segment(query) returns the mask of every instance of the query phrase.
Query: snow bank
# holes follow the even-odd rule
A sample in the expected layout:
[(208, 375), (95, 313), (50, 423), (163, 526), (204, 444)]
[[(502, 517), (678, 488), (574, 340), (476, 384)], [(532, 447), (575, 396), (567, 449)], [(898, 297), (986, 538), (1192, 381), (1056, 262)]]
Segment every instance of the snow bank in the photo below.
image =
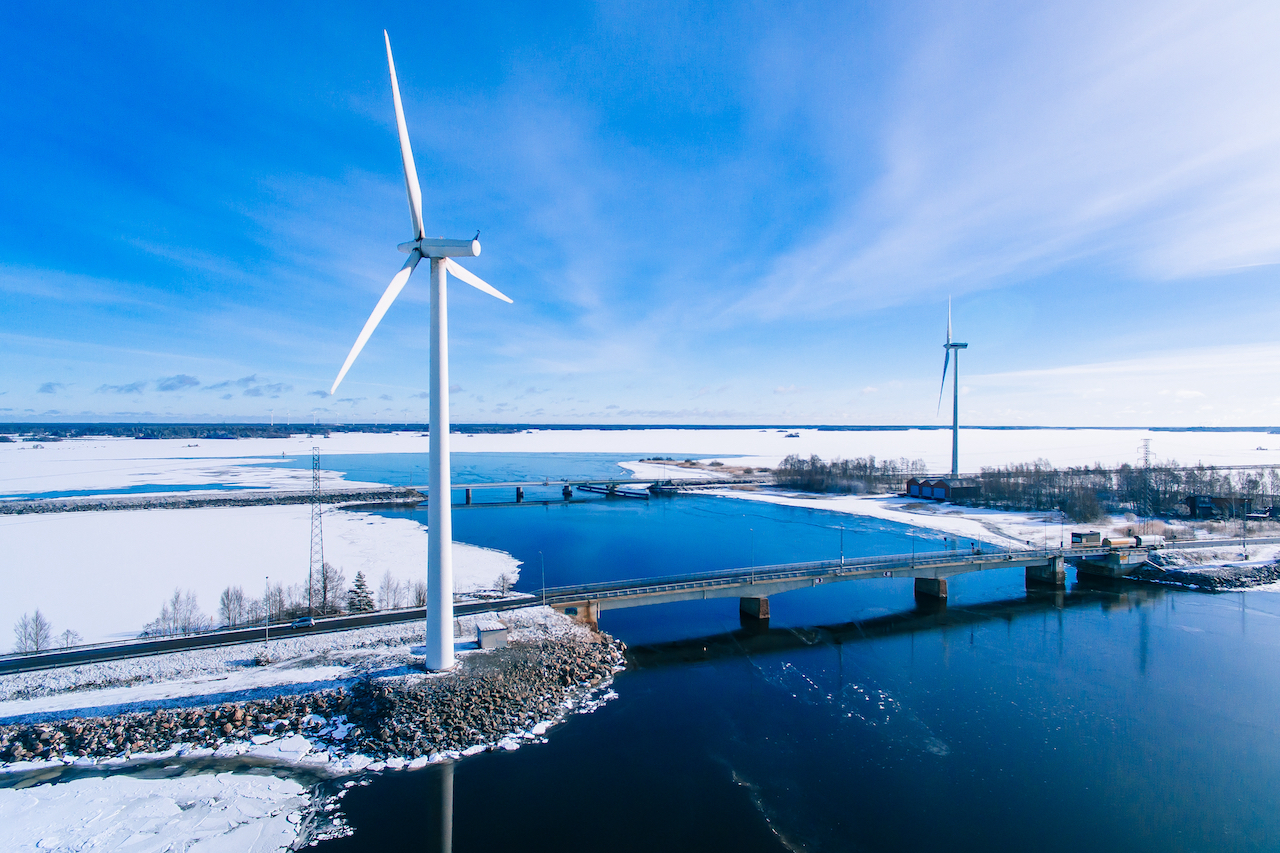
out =
[[(216, 619), (220, 593), (228, 586), (241, 586), (248, 597), (261, 597), (267, 575), (273, 583), (306, 584), (310, 550), (310, 507), (306, 505), (88, 512), (0, 516), (0, 573), (5, 590), (0, 599), (0, 628), (5, 634), (21, 615), (39, 608), (53, 625), (55, 634), (73, 628), (87, 643), (135, 635), (156, 616), (175, 587), (196, 592), (202, 609)], [(386, 570), (401, 582), (425, 578), (427, 529), (415, 520), (329, 509), (323, 515), (325, 559), (345, 572), (348, 587), (361, 570), (374, 591)], [(502, 552), (454, 543), (454, 589), (461, 592), (493, 588), (499, 575), (518, 576), (518, 561)]]
[(714, 489), (699, 493), (875, 518), (928, 529), (961, 539), (992, 543), (1004, 547), (1056, 547), (1063, 541), (1069, 544), (1072, 530), (1098, 530), (1097, 524), (1061, 523), (1058, 513), (1014, 512), (965, 507), (891, 496), (820, 495), (807, 493)]
[(7, 851), (66, 850), (125, 851), (132, 853), (190, 850), (205, 853), (262, 853), (290, 848), (298, 836), (298, 825), (312, 798), (298, 781), (263, 775), (223, 773), (164, 779), (144, 779), (118, 775), (77, 779), (59, 784), (0, 789), (0, 849)]

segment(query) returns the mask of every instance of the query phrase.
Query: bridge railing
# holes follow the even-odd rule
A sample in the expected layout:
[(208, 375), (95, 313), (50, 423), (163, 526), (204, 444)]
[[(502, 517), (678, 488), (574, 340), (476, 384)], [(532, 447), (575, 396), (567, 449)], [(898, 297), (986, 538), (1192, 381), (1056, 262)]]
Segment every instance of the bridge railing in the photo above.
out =
[(952, 564), (984, 563), (1011, 557), (1030, 560), (1047, 559), (1057, 556), (1077, 556), (1058, 549), (1024, 549), (1000, 548), (974, 553), (955, 551), (936, 551), (802, 562), (689, 573), (657, 577), (608, 581), (569, 586), (548, 588), (545, 593), (548, 603), (626, 595), (638, 595), (698, 587), (703, 588), (741, 584), (745, 580), (768, 582), (823, 576), (845, 572), (892, 566), (900, 568), (905, 566), (924, 567)]

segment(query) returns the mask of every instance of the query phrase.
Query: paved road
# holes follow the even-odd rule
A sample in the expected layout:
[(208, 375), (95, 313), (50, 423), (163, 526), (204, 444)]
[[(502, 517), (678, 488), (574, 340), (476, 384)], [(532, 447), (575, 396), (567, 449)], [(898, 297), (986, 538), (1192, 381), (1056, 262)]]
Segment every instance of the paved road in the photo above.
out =
[[(80, 664), (126, 659), (163, 653), (263, 641), (264, 628), (256, 627), (247, 629), (222, 630), (187, 636), (137, 640), (77, 647), (72, 649), (0, 657), (0, 674), (10, 674)], [(425, 607), (317, 619), (313, 628), (291, 628), (288, 623), (270, 626), (270, 638), (292, 637), (346, 630), (371, 626), (425, 620)], [(488, 601), (459, 603), (455, 605), (455, 615), (494, 612), (537, 604), (539, 600), (531, 596), (522, 596)]]

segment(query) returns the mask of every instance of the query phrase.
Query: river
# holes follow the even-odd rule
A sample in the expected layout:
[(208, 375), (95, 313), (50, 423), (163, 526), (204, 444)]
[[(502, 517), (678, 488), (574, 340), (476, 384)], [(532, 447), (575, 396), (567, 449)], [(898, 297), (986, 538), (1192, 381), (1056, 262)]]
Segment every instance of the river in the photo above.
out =
[[(467, 758), (453, 766), (371, 776), (340, 801), (353, 835), (320, 844), (320, 850), (440, 849), (444, 817), (453, 851), (512, 849), (913, 851), (922, 850), (1154, 851), (1273, 850), (1280, 846), (1280, 654), (1280, 595), (1263, 590), (1213, 595), (1125, 582), (1079, 582), (1071, 570), (1066, 592), (1027, 592), (1021, 570), (999, 570), (954, 578), (946, 608), (916, 606), (910, 581), (885, 579), (830, 585), (774, 597), (768, 629), (743, 628), (733, 599), (604, 612), (600, 627), (631, 645), (629, 666), (613, 683), (617, 698), (550, 731), (548, 743)], [(619, 499), (568, 505), (469, 508), (454, 512), (455, 539), (508, 551), (524, 562), (518, 590), (564, 583), (837, 556), (889, 553), (946, 547), (940, 536), (904, 526), (822, 512), (704, 497), (681, 496), (644, 502)], [(534, 471), (548, 460), (465, 460), (476, 481), (610, 473), (610, 460), (564, 460), (563, 471)], [(377, 479), (326, 458), (353, 479)]]

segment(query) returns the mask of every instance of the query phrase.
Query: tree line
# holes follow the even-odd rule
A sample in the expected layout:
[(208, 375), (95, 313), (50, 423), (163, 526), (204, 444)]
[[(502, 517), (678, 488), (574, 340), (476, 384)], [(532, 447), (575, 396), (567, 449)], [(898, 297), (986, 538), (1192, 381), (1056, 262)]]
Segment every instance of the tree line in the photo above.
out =
[(1060, 510), (1076, 521), (1098, 521), (1106, 512), (1129, 511), (1150, 516), (1173, 516), (1181, 513), (1184, 499), (1193, 494), (1240, 500), (1248, 499), (1256, 510), (1280, 503), (1280, 466), (1226, 467), (1205, 466), (1183, 467), (1173, 460), (1159, 461), (1147, 466), (1125, 464), (1117, 468), (1105, 468), (1101, 465), (1058, 468), (1043, 459), (1034, 462), (983, 468), (978, 477), (982, 496), (976, 503), (987, 506), (1028, 510)]
[[(1184, 499), (1194, 494), (1250, 501), (1255, 511), (1280, 504), (1280, 466), (1220, 467), (1203, 465), (1181, 466), (1174, 460), (1155, 461), (1148, 466), (1126, 464), (1110, 469), (1101, 465), (1057, 468), (1044, 458), (1033, 462), (983, 468), (976, 478), (982, 496), (967, 503), (996, 508), (1023, 510), (1058, 510), (1079, 523), (1100, 520), (1106, 513), (1130, 511), (1149, 516), (1174, 516), (1184, 512)], [(815, 454), (806, 459), (795, 454), (787, 456), (774, 471), (775, 483), (786, 488), (823, 493), (869, 493), (902, 491), (908, 478), (928, 476), (924, 460), (877, 460), (874, 456), (825, 462)]]
[(793, 454), (786, 457), (774, 470), (775, 481), (778, 485), (799, 490), (826, 493), (872, 493), (901, 490), (907, 478), (926, 475), (927, 467), (922, 459), (877, 460), (874, 456), (862, 457), (851, 460), (834, 459), (829, 463), (814, 454), (808, 460)]

